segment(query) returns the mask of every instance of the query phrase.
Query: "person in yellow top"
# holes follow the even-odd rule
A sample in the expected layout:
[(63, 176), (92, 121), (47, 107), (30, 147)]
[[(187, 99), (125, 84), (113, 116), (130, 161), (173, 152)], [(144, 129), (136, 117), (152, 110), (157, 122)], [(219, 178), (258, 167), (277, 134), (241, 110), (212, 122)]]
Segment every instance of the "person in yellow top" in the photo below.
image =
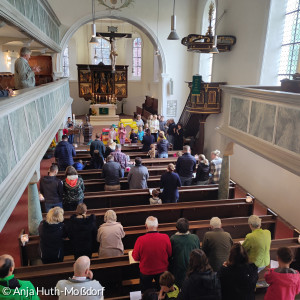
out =
[(248, 220), (248, 223), (252, 232), (246, 235), (245, 241), (242, 244), (247, 253), (249, 257), (249, 261), (255, 264), (258, 268), (258, 273), (270, 264), (270, 255), (271, 235), (270, 231), (261, 229), (261, 219), (255, 215), (251, 215)]
[(14, 277), (13, 273), (15, 266), (13, 257), (9, 255), (5, 254), (0, 257), (0, 299), (11, 300), (24, 300), (28, 299), (33, 300), (40, 300), (33, 285), (30, 281), (19, 280)]
[(160, 275), (159, 283), (161, 287), (158, 298), (160, 300), (164, 299), (165, 300), (173, 300), (177, 299), (179, 292), (179, 288), (174, 284), (175, 282), (175, 278), (172, 273), (168, 272), (170, 271), (166, 271)]

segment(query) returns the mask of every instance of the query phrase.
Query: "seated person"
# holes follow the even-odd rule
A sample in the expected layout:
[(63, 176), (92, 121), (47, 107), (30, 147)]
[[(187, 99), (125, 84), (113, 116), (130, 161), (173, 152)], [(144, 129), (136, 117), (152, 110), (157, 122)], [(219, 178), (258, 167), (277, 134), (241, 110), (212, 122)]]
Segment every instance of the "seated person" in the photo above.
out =
[[(39, 298), (33, 285), (30, 281), (25, 281), (16, 279), (13, 274), (15, 267), (14, 258), (9, 255), (5, 254), (0, 256), (0, 299), (5, 299), (24, 300), (28, 299), (33, 300), (38, 300)], [(10, 291), (10, 296), (4, 292)], [(15, 294), (13, 293), (19, 291)]]
[(74, 163), (73, 166), (76, 170), (82, 170), (86, 167), (87, 163), (88, 162), (84, 162), (84, 164), (82, 160), (78, 160), (80, 161)]
[(161, 193), (157, 190), (155, 188), (152, 192), (152, 197), (148, 200), (150, 201), (150, 205), (162, 204), (162, 200), (159, 197), (159, 193)]
[(92, 169), (102, 169), (104, 163), (103, 158), (100, 154), (99, 151), (100, 150), (94, 150), (92, 158), (90, 162), (90, 165)]
[(293, 259), (293, 255), (292, 250), (286, 247), (282, 247), (277, 250), (277, 258), (279, 267), (275, 269), (269, 269), (264, 276), (266, 281), (269, 285), (264, 300), (272, 300), (274, 299), (279, 300), (290, 300), (295, 299), (295, 296), (300, 293), (300, 277), (299, 272), (289, 267)]
[(161, 289), (159, 293), (159, 300), (164, 299), (166, 300), (171, 299), (177, 299), (179, 293), (179, 289), (175, 284), (175, 279), (173, 275), (169, 271), (165, 271), (160, 277), (159, 281)]
[[(67, 279), (58, 281), (56, 286), (57, 292), (59, 296), (59, 300), (76, 299), (99, 300), (99, 299), (103, 300), (103, 288), (97, 280), (93, 280), (93, 273), (90, 269), (90, 259), (86, 256), (80, 256), (74, 264), (74, 277)], [(84, 291), (88, 292), (90, 289), (91, 295), (82, 295), (81, 292)], [(73, 291), (73, 295), (65, 295), (65, 290), (69, 291)]]

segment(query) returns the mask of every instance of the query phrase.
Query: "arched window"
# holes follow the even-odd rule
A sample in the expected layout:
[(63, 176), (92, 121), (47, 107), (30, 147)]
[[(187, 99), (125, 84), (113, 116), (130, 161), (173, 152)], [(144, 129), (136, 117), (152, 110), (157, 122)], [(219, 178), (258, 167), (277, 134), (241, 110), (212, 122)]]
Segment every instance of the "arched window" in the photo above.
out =
[(133, 52), (132, 59), (133, 63), (132, 68), (132, 72), (134, 77), (141, 77), (142, 59), (142, 43), (141, 38), (138, 37), (133, 40)]
[(299, 0), (288, 0), (287, 2), (285, 19), (284, 28), (283, 38), (281, 48), (280, 60), (278, 78), (278, 83), (285, 78), (292, 79), (292, 75), (296, 73), (297, 69), (297, 65), (299, 57), (300, 43), (300, 8), (300, 4)]
[(98, 40), (98, 44), (91, 44), (91, 60), (93, 63), (94, 64), (98, 64), (101, 62), (102, 62), (106, 65), (110, 65), (111, 64), (110, 55), (110, 42), (102, 38), (99, 38)]
[(67, 46), (64, 51), (63, 54), (63, 77), (68, 77), (70, 76), (69, 65), (69, 55), (68, 46)]

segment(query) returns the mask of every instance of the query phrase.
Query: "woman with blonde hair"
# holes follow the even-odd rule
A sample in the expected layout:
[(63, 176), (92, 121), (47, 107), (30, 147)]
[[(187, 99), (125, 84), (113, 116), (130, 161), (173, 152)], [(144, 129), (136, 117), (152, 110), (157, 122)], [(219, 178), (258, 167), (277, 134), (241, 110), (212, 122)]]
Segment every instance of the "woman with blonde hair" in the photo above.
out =
[(77, 205), (76, 214), (72, 215), (69, 221), (66, 226), (67, 230), (68, 236), (72, 244), (74, 256), (75, 260), (81, 256), (87, 256), (90, 258), (92, 257), (93, 249), (96, 240), (97, 230), (96, 223), (96, 219), (94, 214), (87, 216), (87, 207), (85, 203), (81, 203)]
[(199, 157), (199, 162), (196, 174), (196, 184), (199, 185), (208, 185), (209, 183), (209, 175), (210, 167), (209, 162), (206, 158), (204, 154), (200, 154)]
[(41, 256), (42, 262), (45, 264), (59, 262), (63, 261), (64, 255), (63, 240), (66, 236), (66, 234), (63, 221), (64, 221), (64, 210), (59, 207), (51, 208), (47, 214), (46, 219), (41, 222), (39, 226), (40, 244)]
[(117, 256), (122, 256), (124, 251), (124, 247), (121, 239), (125, 236), (125, 231), (124, 233), (123, 226), (117, 221), (117, 217), (116, 213), (112, 210), (108, 210), (104, 216), (104, 223), (99, 227), (97, 236), (97, 240), (100, 244), (99, 251), (99, 257), (101, 258)]
[(211, 152), (211, 157), (210, 172), (210, 183), (213, 183), (218, 184), (219, 182), (221, 171), (222, 162), (222, 158), (218, 157), (220, 156), (220, 152), (219, 150), (215, 150)]
[(178, 174), (173, 172), (176, 170), (174, 164), (170, 163), (167, 168), (167, 172), (162, 175), (161, 176), (160, 186), (163, 190), (161, 197), (163, 203), (175, 203), (178, 201), (179, 197), (178, 187), (182, 186), (181, 185), (181, 181)]

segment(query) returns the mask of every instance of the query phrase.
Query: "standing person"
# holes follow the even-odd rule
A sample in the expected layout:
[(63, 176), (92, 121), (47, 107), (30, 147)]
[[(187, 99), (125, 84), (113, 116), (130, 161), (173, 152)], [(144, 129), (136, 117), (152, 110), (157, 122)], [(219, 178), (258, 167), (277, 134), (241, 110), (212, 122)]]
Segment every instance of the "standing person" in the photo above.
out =
[(179, 177), (177, 173), (174, 173), (175, 167), (172, 163), (170, 163), (167, 168), (167, 172), (161, 175), (160, 186), (161, 189), (163, 189), (161, 196), (163, 203), (175, 203), (178, 201), (179, 197), (178, 187), (182, 186), (181, 185), (181, 182)]
[(68, 138), (67, 134), (62, 136), (62, 141), (58, 143), (58, 144), (55, 149), (54, 155), (58, 162), (59, 170), (61, 171), (65, 171), (68, 166), (72, 166), (74, 163), (73, 157), (77, 155), (75, 149), (72, 144), (68, 143)]
[(161, 116), (160, 120), (159, 121), (159, 130), (164, 132), (165, 134), (166, 130), (166, 121), (164, 120), (164, 116)]
[(97, 231), (96, 222), (96, 218), (94, 214), (87, 216), (87, 206), (83, 203), (79, 203), (76, 209), (76, 214), (72, 215), (69, 221), (66, 226), (67, 233), (72, 245), (75, 260), (81, 256), (87, 256), (90, 258), (92, 257), (94, 241), (96, 240)]
[(222, 227), (221, 220), (217, 217), (213, 217), (210, 221), (211, 231), (205, 233), (202, 244), (202, 248), (208, 258), (209, 263), (214, 271), (217, 272), (219, 271), (224, 262), (228, 260), (229, 255), (233, 242), (230, 234), (224, 231), (221, 227)]
[(104, 156), (104, 158), (107, 158), (114, 150), (115, 152), (116, 143), (114, 141), (110, 139), (111, 140), (108, 140), (105, 151)]
[(174, 133), (174, 128), (176, 128), (176, 125), (174, 119), (169, 119), (167, 123), (168, 124), (167, 137), (170, 144), (174, 145), (174, 137), (175, 131)]
[(159, 129), (159, 122), (157, 118), (157, 114), (153, 115), (153, 119), (151, 121), (149, 125), (150, 125), (150, 128), (151, 134), (154, 138), (155, 143), (157, 140), (158, 133)]
[(105, 151), (105, 146), (103, 142), (100, 139), (100, 134), (97, 133), (96, 135), (96, 139), (95, 140), (91, 142), (90, 149), (90, 154), (92, 158), (93, 156), (93, 154), (95, 150), (98, 150), (99, 152), (99, 154), (102, 158), (103, 160)]
[[(38, 296), (34, 286), (30, 281), (19, 280), (15, 278), (13, 273), (15, 268), (15, 263), (13, 257), (7, 254), (5, 254), (0, 256), (0, 299), (15, 300), (37, 300), (41, 299)], [(7, 291), (10, 291), (8, 296)]]
[(114, 157), (114, 161), (119, 163), (120, 164), (122, 173), (122, 177), (124, 177), (124, 173), (127, 166), (128, 166), (128, 162), (127, 155), (121, 152), (121, 148), (122, 148), (120, 144), (117, 144), (116, 146), (116, 150), (110, 154)]
[(144, 124), (144, 123), (142, 119), (141, 120), (141, 116), (142, 115), (138, 114), (135, 121), (137, 126), (137, 127), (142, 126), (143, 128)]
[(177, 159), (176, 166), (176, 171), (178, 174), (180, 178), (182, 186), (188, 186), (192, 184), (193, 175), (193, 171), (194, 173), (196, 169), (196, 159), (190, 154), (191, 152), (190, 146), (186, 145), (183, 148), (183, 155)]
[(172, 256), (170, 260), (170, 270), (175, 277), (175, 282), (177, 286), (181, 288), (183, 282), (186, 276), (186, 273), (188, 266), (190, 254), (194, 249), (200, 249), (200, 242), (198, 236), (189, 232), (189, 222), (186, 218), (181, 218), (177, 220), (176, 226), (177, 230), (176, 234), (172, 235), (170, 239), (172, 247)]
[[(68, 117), (65, 127), (65, 130), (66, 128), (69, 132), (69, 130), (73, 130), (73, 127), (74, 125), (72, 120), (71, 117)], [(71, 144), (73, 144), (74, 140), (74, 134), (68, 134), (68, 142)]]
[(144, 137), (144, 133), (145, 133), (142, 126), (139, 126), (138, 129), (138, 134), (137, 132), (138, 137), (138, 141), (142, 143), (143, 137)]
[(18, 89), (22, 89), (32, 87), (36, 86), (35, 85), (35, 72), (39, 73), (41, 69), (39, 66), (31, 67), (30, 67), (28, 62), (30, 58), (31, 54), (31, 50), (30, 49), (26, 47), (22, 47), (20, 50), (20, 56), (15, 62), (15, 71), (14, 76), (15, 88)]
[(167, 271), (169, 263), (169, 258), (172, 254), (172, 250), (170, 240), (166, 234), (162, 234), (158, 232), (158, 219), (150, 215), (146, 220), (145, 224), (147, 233), (136, 240), (132, 254), (133, 259), (140, 262), (139, 266), (140, 270), (140, 277), (141, 291), (143, 292), (152, 287), (152, 280), (155, 279), (155, 287), (158, 292), (160, 290), (159, 281), (159, 277), (163, 272)]
[(181, 150), (183, 149), (184, 139), (183, 131), (182, 126), (179, 122), (176, 127), (174, 129), (174, 145), (173, 150)]
[(120, 123), (120, 125), (118, 129), (118, 135), (120, 144), (123, 145), (125, 144), (126, 134), (126, 130), (123, 123)]
[[(230, 253), (228, 261), (225, 262), (221, 268), (218, 274), (221, 282), (222, 300), (255, 300), (255, 293), (256, 283), (258, 279), (257, 267), (253, 263), (249, 263), (248, 254), (240, 243), (235, 243), (232, 247)], [(279, 299), (275, 297), (271, 299)]]
[(78, 177), (78, 174), (75, 168), (71, 166), (68, 166), (65, 174), (66, 178), (63, 182), (63, 207), (65, 211), (71, 211), (76, 210), (78, 204), (83, 202), (84, 196), (84, 192), (85, 188), (83, 180), (81, 177)]
[(269, 285), (264, 300), (272, 300), (274, 299), (279, 300), (291, 300), (295, 299), (295, 296), (300, 293), (300, 277), (299, 272), (289, 267), (293, 259), (293, 255), (292, 250), (286, 247), (282, 247), (277, 250), (277, 258), (279, 267), (275, 269), (269, 269), (264, 275), (266, 281)]
[(115, 142), (116, 142), (117, 134), (117, 132), (115, 130), (115, 125), (113, 124), (110, 128), (109, 135), (108, 133), (109, 139), (110, 139), (114, 141)]
[(124, 238), (125, 234), (123, 227), (118, 221), (117, 223), (117, 217), (116, 213), (112, 210), (107, 210), (104, 216), (104, 223), (99, 227), (97, 236), (97, 240), (100, 244), (99, 253), (99, 257), (101, 258), (117, 256), (122, 256), (124, 251), (124, 247), (122, 242), (122, 238)]
[(90, 167), (94, 169), (102, 169), (104, 162), (103, 158), (100, 154), (99, 150), (94, 150), (93, 153), (93, 155), (90, 162)]
[(269, 230), (265, 230), (261, 229), (261, 219), (255, 215), (251, 215), (248, 220), (248, 223), (252, 232), (246, 235), (245, 241), (243, 242), (243, 246), (247, 252), (250, 262), (254, 263), (258, 268), (258, 272), (262, 271), (266, 266), (270, 264), (270, 255), (271, 237), (271, 233)]
[(210, 169), (209, 162), (206, 158), (205, 155), (201, 154), (200, 156), (199, 154), (200, 163), (199, 161), (198, 167), (196, 173), (196, 184), (199, 185), (208, 185), (209, 183), (209, 173)]
[(45, 201), (45, 211), (46, 213), (52, 208), (57, 206), (62, 208), (63, 185), (62, 181), (56, 177), (56, 176), (58, 172), (58, 167), (56, 164), (52, 164), (49, 170), (48, 176), (44, 176), (40, 181), (40, 193), (44, 199)]
[(169, 142), (164, 138), (164, 134), (165, 133), (161, 132), (159, 134), (159, 141), (157, 142), (157, 146), (158, 158), (168, 158), (168, 152)]
[(154, 143), (154, 138), (151, 134), (150, 129), (147, 128), (145, 131), (145, 135), (144, 135), (142, 143), (143, 143), (142, 151), (147, 152), (150, 150), (150, 146)]
[(46, 216), (46, 220), (41, 221), (39, 228), (40, 243), (41, 257), (43, 263), (45, 264), (58, 262), (62, 262), (64, 257), (64, 246), (63, 239), (67, 236), (66, 233), (63, 221), (64, 221), (64, 210), (59, 207), (55, 207), (50, 209)]
[(191, 252), (187, 274), (186, 278), (183, 283), (181, 291), (178, 297), (179, 300), (221, 300), (221, 294), (220, 283), (216, 273), (214, 273), (203, 250), (196, 249)]
[(107, 158), (107, 162), (103, 167), (102, 171), (102, 175), (105, 180), (105, 184), (104, 189), (105, 191), (109, 191), (120, 190), (120, 177), (122, 177), (122, 173), (120, 164), (118, 162), (114, 162), (114, 157), (110, 154)]
[(142, 160), (140, 157), (136, 157), (135, 160), (135, 166), (131, 167), (128, 176), (129, 189), (147, 189), (147, 181), (149, 177), (149, 173), (147, 167), (146, 167), (142, 165)]
[(210, 183), (214, 184), (218, 184), (219, 182), (221, 172), (222, 162), (222, 158), (219, 157), (220, 153), (220, 151), (219, 150), (215, 150), (211, 152), (211, 160), (212, 158), (210, 165)]
[[(80, 256), (75, 262), (73, 266), (74, 268), (74, 274), (71, 278), (64, 280), (59, 280), (56, 285), (55, 290), (59, 296), (59, 300), (68, 300), (72, 299), (89, 300), (103, 300), (103, 293), (104, 289), (101, 285), (97, 280), (93, 280), (93, 273), (90, 269), (90, 259), (86, 256)], [(71, 291), (71, 293), (66, 293), (66, 291)]]
[(130, 137), (131, 143), (135, 143), (134, 144), (138, 142), (138, 137), (137, 133), (135, 133), (134, 129), (131, 129), (131, 132)]

